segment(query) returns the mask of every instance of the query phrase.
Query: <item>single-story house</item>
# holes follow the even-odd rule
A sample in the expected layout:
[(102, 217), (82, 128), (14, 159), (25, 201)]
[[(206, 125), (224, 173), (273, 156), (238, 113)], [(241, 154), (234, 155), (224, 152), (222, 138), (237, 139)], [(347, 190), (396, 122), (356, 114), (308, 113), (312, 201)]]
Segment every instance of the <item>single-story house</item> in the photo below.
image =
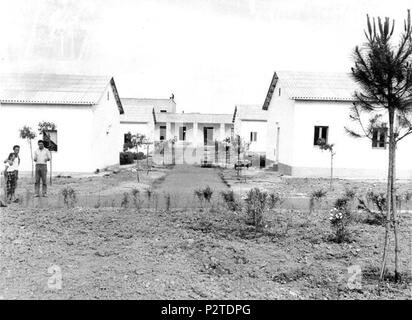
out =
[(44, 138), (38, 131), (38, 123), (44, 121), (51, 122), (56, 125), (56, 131), (50, 133), (50, 137), (53, 141), (57, 150), (52, 153), (54, 172), (89, 172), (119, 163), (120, 135), (120, 115), (124, 112), (114, 80), (111, 76), (98, 76), (51, 74), (0, 74), (0, 134), (1, 138), (0, 149), (0, 154), (4, 159), (12, 150), (12, 146), (18, 144), (21, 148), (21, 171), (31, 171), (31, 156), (28, 142), (20, 138), (19, 131), (23, 126), (29, 126), (38, 135), (33, 141), (33, 151), (37, 146), (37, 141)]
[(267, 120), (268, 114), (267, 110), (263, 110), (260, 105), (236, 105), (234, 111), (233, 117), (234, 131), (235, 135), (239, 135), (245, 142), (249, 144), (249, 151), (254, 153), (261, 154), (265, 154), (266, 150), (267, 138)]
[[(348, 73), (294, 72), (283, 71), (275, 72), (268, 91), (262, 109), (268, 111), (268, 134), (266, 156), (275, 163), (275, 167), (284, 174), (301, 177), (327, 177), (330, 172), (330, 155), (328, 151), (321, 150), (318, 144), (320, 137), (330, 144), (334, 144), (334, 170), (335, 176), (343, 178), (385, 178), (387, 174), (388, 152), (386, 142), (387, 137), (386, 132), (382, 134), (374, 134), (372, 141), (366, 138), (354, 138), (347, 134), (345, 127), (356, 129), (356, 123), (350, 120), (350, 109), (354, 101), (354, 92), (359, 88)], [(412, 179), (412, 134), (399, 143), (397, 151), (396, 177)]]

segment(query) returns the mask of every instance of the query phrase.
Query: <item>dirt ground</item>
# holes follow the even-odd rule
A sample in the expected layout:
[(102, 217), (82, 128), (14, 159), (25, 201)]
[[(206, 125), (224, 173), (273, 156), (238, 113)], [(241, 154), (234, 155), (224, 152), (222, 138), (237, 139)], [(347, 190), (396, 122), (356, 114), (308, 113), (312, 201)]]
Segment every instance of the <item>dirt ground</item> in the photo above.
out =
[[(384, 231), (382, 226), (365, 224), (361, 217), (350, 225), (351, 242), (338, 244), (330, 240), (329, 211), (316, 210), (310, 214), (306, 209), (287, 208), (285, 204), (265, 214), (265, 229), (257, 231), (245, 222), (244, 212), (229, 212), (216, 194), (230, 185), (238, 193), (244, 192), (244, 183), (234, 178), (229, 170), (194, 168), (179, 173), (183, 168), (156, 168), (148, 174), (140, 173), (141, 183), (136, 182), (136, 173), (129, 167), (114, 173), (103, 173), (91, 176), (56, 178), (50, 191), (50, 197), (38, 201), (24, 200), (0, 210), (0, 299), (327, 299), (411, 299), (411, 214), (405, 211), (402, 215), (400, 243), (402, 251), (401, 268), (403, 279), (402, 283), (385, 282), (381, 290), (377, 291), (377, 269), (380, 263)], [(209, 204), (199, 204), (197, 209), (182, 209), (180, 203), (174, 202), (169, 210), (146, 199), (143, 204), (130, 201), (122, 206), (123, 194), (134, 189), (141, 190), (142, 196), (146, 189), (162, 195), (170, 191), (193, 198), (192, 187), (201, 187), (204, 183), (214, 188), (216, 199)], [(278, 178), (274, 173), (256, 172), (254, 178), (250, 178), (247, 185), (275, 188), (286, 195), (308, 195), (315, 187), (327, 186), (328, 182), (316, 179), (292, 179)], [(338, 180), (335, 186), (337, 194), (349, 186), (361, 190), (370, 188), (379, 189), (382, 182), (358, 182)], [(59, 194), (66, 185), (71, 187), (80, 195), (73, 208), (66, 208)], [(361, 269), (361, 289), (348, 289), (348, 269), (353, 266)], [(30, 178), (22, 178), (19, 191), (24, 198), (31, 185)], [(49, 285), (53, 280), (61, 276), (61, 289)], [(407, 189), (411, 186), (409, 182), (402, 186)]]

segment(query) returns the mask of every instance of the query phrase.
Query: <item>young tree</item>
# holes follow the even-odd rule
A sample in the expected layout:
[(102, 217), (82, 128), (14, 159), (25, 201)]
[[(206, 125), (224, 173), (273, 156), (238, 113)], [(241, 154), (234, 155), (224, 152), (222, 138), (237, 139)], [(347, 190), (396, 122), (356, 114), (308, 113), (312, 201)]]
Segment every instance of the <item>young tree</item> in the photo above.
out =
[(57, 129), (57, 127), (53, 122), (49, 122), (43, 121), (38, 123), (38, 132), (43, 136), (43, 140), (47, 137), (49, 140), (47, 147), (49, 149), (51, 157), (50, 162), (50, 186), (52, 183), (52, 151), (54, 150), (52, 141), (51, 141), (49, 132)]
[[(372, 20), (367, 15), (367, 29), (365, 33), (367, 41), (364, 46), (355, 48), (353, 56), (355, 65), (352, 69), (352, 75), (354, 79), (360, 86), (360, 90), (355, 93), (356, 101), (353, 105), (351, 119), (360, 124), (361, 133), (347, 128), (348, 133), (355, 137), (367, 137), (371, 139), (378, 128), (386, 128), (382, 120), (385, 116), (388, 123), (387, 134), (388, 138), (385, 142), (388, 146), (387, 206), (387, 211), (385, 229), (385, 236), (381, 269), (379, 280), (383, 279), (386, 265), (388, 240), (392, 222), (395, 241), (395, 281), (400, 280), (399, 265), (398, 222), (396, 211), (395, 176), (396, 150), (398, 143), (412, 132), (412, 30), (410, 10), (408, 10), (407, 15), (398, 45), (391, 43), (395, 25), (394, 21), (390, 22), (389, 18)], [(362, 114), (369, 114), (371, 117), (367, 126), (362, 125)]]
[(328, 143), (323, 139), (320, 140), (318, 144), (321, 150), (329, 151), (330, 153), (330, 162), (331, 160), (330, 167), (330, 188), (332, 191), (333, 185), (333, 160), (336, 153), (334, 151), (334, 144), (330, 144)]
[[(139, 150), (139, 146), (140, 148), (144, 143), (144, 141), (146, 138), (144, 134), (136, 133), (138, 134), (132, 135), (131, 136), (131, 145), (136, 148), (136, 152), (138, 155)], [(138, 161), (137, 159), (136, 164), (137, 179), (140, 183), (139, 170), (140, 172), (139, 159)]]
[(26, 139), (29, 145), (30, 149), (31, 160), (32, 168), (31, 174), (33, 178), (34, 170), (34, 165), (32, 147), (32, 141), (36, 136), (36, 134), (29, 126), (25, 126), (19, 130), (20, 134), (20, 138), (25, 139)]
[[(226, 138), (225, 141), (234, 149), (232, 150), (236, 150), (237, 156), (237, 164), (241, 164), (240, 163), (240, 157), (241, 153), (248, 151), (250, 143), (246, 142), (240, 135), (234, 135), (236, 136), (231, 136)], [(236, 168), (238, 177), (240, 174), (241, 166), (237, 165)]]

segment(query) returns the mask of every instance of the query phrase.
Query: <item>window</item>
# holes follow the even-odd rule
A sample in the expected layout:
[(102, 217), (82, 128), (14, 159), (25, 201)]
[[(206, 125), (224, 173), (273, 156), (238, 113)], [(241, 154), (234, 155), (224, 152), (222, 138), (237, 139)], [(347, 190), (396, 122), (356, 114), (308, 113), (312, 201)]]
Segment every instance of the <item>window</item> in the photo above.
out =
[(387, 128), (374, 128), (372, 132), (372, 148), (386, 149), (386, 142), (387, 132)]
[(254, 142), (257, 141), (257, 132), (250, 132), (250, 142)]
[(166, 138), (166, 126), (160, 126), (160, 140), (165, 140)]
[(57, 151), (57, 130), (47, 130), (43, 131), (43, 139), (45, 148), (46, 148), (50, 151)]
[(179, 127), (179, 140), (182, 141), (186, 141), (186, 126), (182, 126), (184, 127)]
[(329, 127), (327, 126), (315, 126), (314, 131), (314, 145), (320, 145), (322, 141), (325, 143), (329, 142), (328, 141), (328, 131)]
[(160, 110), (161, 113), (167, 113), (167, 110), (161, 109), (163, 110)]

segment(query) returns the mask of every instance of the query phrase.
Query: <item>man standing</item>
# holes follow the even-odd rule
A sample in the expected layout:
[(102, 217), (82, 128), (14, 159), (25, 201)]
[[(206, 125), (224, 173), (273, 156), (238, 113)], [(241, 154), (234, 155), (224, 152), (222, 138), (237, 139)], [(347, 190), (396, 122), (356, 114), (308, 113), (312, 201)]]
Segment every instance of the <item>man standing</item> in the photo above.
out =
[(34, 153), (34, 162), (36, 163), (35, 168), (35, 197), (39, 197), (40, 193), (40, 180), (42, 180), (42, 191), (43, 197), (47, 197), (47, 161), (50, 161), (51, 157), (49, 150), (44, 147), (44, 142), (40, 139), (38, 142), (38, 149)]

